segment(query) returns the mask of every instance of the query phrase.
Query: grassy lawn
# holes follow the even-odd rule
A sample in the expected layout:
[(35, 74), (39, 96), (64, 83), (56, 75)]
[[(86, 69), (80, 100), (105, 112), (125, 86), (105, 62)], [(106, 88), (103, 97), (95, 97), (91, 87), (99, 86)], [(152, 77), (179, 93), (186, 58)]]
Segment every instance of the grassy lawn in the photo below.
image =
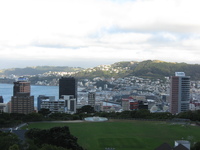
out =
[(29, 128), (36, 128), (45, 129), (50, 128), (56, 126), (69, 126), (71, 134), (77, 137), (80, 145), (88, 150), (103, 150), (107, 147), (112, 147), (116, 150), (152, 150), (161, 144), (165, 142), (169, 143), (172, 147), (174, 144), (174, 140), (181, 140), (181, 139), (193, 141), (198, 141), (200, 138), (200, 127), (191, 126), (175, 125), (168, 124), (164, 122), (139, 121), (138, 121), (111, 120), (107, 122), (92, 122), (70, 123), (33, 123), (29, 125)]

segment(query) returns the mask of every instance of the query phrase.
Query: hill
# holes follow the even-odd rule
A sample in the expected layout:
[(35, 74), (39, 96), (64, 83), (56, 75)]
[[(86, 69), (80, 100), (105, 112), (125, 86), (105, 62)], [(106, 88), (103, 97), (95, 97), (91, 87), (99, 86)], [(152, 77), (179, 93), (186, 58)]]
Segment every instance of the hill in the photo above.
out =
[(196, 64), (176, 63), (167, 62), (156, 60), (145, 60), (147, 61), (137, 62), (133, 61), (123, 62), (118, 62), (111, 65), (104, 65), (92, 68), (93, 69), (87, 69), (79, 72), (74, 75), (79, 78), (84, 77), (117, 77), (136, 76), (146, 78), (159, 79), (157, 78), (162, 79), (165, 77), (173, 76), (175, 72), (185, 72), (187, 76), (190, 76), (192, 80), (199, 80), (200, 78), (200, 65)]
[(35, 67), (18, 68), (15, 68), (0, 70), (0, 75), (3, 75), (8, 76), (12, 74), (19, 76), (28, 75), (33, 75), (42, 74), (48, 72), (72, 72), (79, 71), (83, 70), (83, 68), (77, 67), (59, 66), (37, 66)]
[(177, 72), (185, 72), (186, 75), (191, 77), (192, 80), (199, 80), (200, 78), (200, 65), (196, 64), (177, 63), (173, 63), (160, 61), (154, 60), (155, 61), (147, 60), (149, 61), (144, 61), (138, 64), (134, 69), (131, 74), (132, 74), (136, 76), (146, 77), (151, 78), (161, 78), (165, 77), (174, 76), (174, 73)]
[(73, 67), (49, 66), (39, 66), (35, 67), (19, 68), (8, 69), (4, 70), (0, 70), (0, 75), (5, 75), (7, 76), (12, 74), (20, 76), (25, 75), (33, 75), (42, 74), (46, 72), (74, 72), (73, 76), (77, 77), (78, 78), (93, 78), (97, 77), (110, 78), (110, 77), (121, 78), (129, 76), (136, 76), (145, 78), (160, 79), (164, 79), (164, 77), (166, 77), (173, 76), (175, 72), (185, 72), (187, 76), (191, 76), (191, 80), (199, 80), (200, 78), (200, 65), (198, 64), (177, 63), (175, 62), (167, 62), (156, 60), (147, 60), (142, 62), (132, 61), (116, 62), (116, 63), (109, 65), (103, 65), (92, 68), (85, 69), (78, 67), (77, 68)]

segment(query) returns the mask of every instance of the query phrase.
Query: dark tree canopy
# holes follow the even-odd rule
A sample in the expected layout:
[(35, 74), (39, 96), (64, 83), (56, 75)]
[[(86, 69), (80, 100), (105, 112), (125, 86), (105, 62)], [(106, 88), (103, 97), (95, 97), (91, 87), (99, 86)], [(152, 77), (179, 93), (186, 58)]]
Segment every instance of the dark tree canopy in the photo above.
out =
[(200, 141), (198, 141), (198, 143), (197, 141), (191, 149), (192, 150), (200, 150)]
[(32, 129), (28, 131), (27, 130), (26, 137), (34, 141), (34, 144), (40, 147), (44, 144), (54, 145), (56, 146), (65, 148), (75, 150), (83, 150), (83, 148), (82, 147), (78, 145), (76, 137), (70, 134), (69, 128), (66, 126), (62, 127), (55, 127), (47, 130), (33, 129)]
[(89, 105), (86, 105), (84, 106), (79, 109), (77, 109), (77, 113), (94, 113), (95, 111), (94, 112), (94, 107), (93, 107)]
[(46, 116), (50, 114), (52, 112), (48, 109), (43, 108), (39, 110), (38, 113), (44, 116)]
[(8, 150), (9, 148), (18, 147), (18, 146), (20, 143), (20, 141), (16, 135), (10, 132), (4, 132), (0, 131), (0, 146), (1, 150)]

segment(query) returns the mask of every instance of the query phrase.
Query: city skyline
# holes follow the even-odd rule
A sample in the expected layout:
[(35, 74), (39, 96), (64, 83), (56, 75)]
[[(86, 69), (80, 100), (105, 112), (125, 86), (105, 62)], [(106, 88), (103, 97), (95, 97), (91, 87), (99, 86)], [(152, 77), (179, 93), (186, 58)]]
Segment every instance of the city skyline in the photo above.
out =
[(199, 55), (200, 57), (200, 22), (198, 18), (199, 11), (198, 7), (200, 3), (198, 0), (193, 0), (189, 1), (185, 0), (84, 0), (86, 1), (76, 0), (71, 1), (67, 0), (9, 0), (0, 2), (0, 17), (1, 21), (0, 30), (0, 58), (1, 62), (0, 69), (20, 67), (48, 65), (59, 66), (85, 67), (86, 68), (104, 64), (110, 64), (120, 61), (141, 61), (150, 59), (153, 60), (159, 60), (171, 62), (183, 62), (200, 64)]

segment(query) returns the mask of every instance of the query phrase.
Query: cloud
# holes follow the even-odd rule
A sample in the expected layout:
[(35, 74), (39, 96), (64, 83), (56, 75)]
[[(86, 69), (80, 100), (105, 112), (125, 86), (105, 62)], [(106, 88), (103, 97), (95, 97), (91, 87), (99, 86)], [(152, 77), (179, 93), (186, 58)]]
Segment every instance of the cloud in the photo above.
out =
[(119, 18), (117, 23), (119, 27), (124, 28), (131, 30), (148, 31), (155, 31), (176, 32), (199, 32), (200, 30), (200, 26), (199, 28), (200, 23), (197, 19), (197, 14), (199, 13), (198, 4), (200, 4), (197, 0), (188, 1), (186, 0), (150, 0), (148, 1), (144, 0), (140, 0), (142, 1), (137, 1), (132, 3), (128, 3), (122, 7), (122, 9), (127, 11), (119, 11), (122, 12), (122, 17), (120, 21)]
[(94, 61), (103, 62), (111, 62), (125, 60), (133, 60), (160, 59), (170, 61), (200, 62), (197, 58), (200, 56), (199, 50), (200, 46), (200, 22), (199, 17), (200, 11), (198, 7), (200, 3), (198, 0), (127, 0), (123, 1), (117, 0), (62, 0), (7, 0), (5, 1), (0, 1), (0, 17), (1, 21), (0, 30), (0, 59), (15, 60), (29, 60), (37, 62), (48, 62), (53, 61), (56, 63), (67, 60), (73, 61), (77, 60), (81, 65), (89, 59)]

